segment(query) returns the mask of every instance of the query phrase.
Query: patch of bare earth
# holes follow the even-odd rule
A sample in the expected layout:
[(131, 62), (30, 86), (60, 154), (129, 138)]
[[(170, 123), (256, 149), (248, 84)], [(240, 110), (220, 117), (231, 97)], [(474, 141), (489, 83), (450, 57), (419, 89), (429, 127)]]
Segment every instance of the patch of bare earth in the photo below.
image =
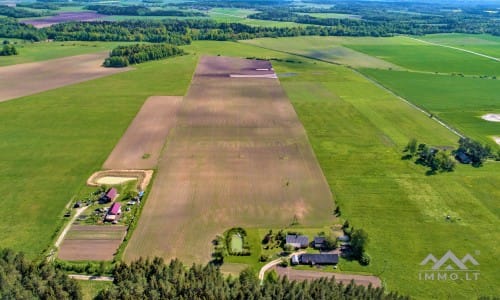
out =
[(305, 131), (277, 78), (233, 78), (230, 74), (253, 75), (272, 73), (270, 62), (222, 57), (202, 57), (188, 92), (177, 115), (177, 124), (160, 159), (157, 175), (137, 227), (125, 251), (124, 257), (128, 261), (144, 256), (160, 256), (168, 259), (176, 257), (186, 262), (206, 262), (210, 259), (212, 238), (232, 226), (255, 227), (277, 227), (289, 225), (296, 215), (302, 225), (321, 226), (332, 218), (333, 201), (331, 193), (307, 138)]
[(147, 187), (152, 178), (153, 172), (152, 170), (106, 170), (104, 171), (99, 171), (92, 174), (87, 181), (87, 186), (99, 186), (102, 184), (113, 184), (108, 182), (109, 183), (100, 182), (100, 179), (108, 177), (113, 177), (117, 179), (122, 178), (133, 178), (138, 181), (136, 187), (142, 190), (146, 190)]
[(112, 152), (103, 165), (103, 169), (152, 169), (156, 167), (160, 154), (169, 133), (175, 125), (177, 112), (182, 102), (182, 97), (166, 96), (155, 96), (148, 98)]
[(494, 122), (500, 122), (500, 114), (494, 114), (490, 113), (490, 114), (483, 115), (481, 118), (487, 121)]
[(71, 261), (90, 260), (112, 260), (114, 255), (121, 243), (126, 233), (126, 226), (112, 225), (114, 226), (73, 225), (64, 240), (59, 250), (58, 255), (59, 259)]
[(101, 77), (130, 70), (132, 68), (106, 68), (102, 67), (103, 60), (108, 56), (107, 52), (80, 55), (39, 62), (0, 67), (0, 102), (33, 94)]
[(322, 272), (321, 271), (297, 270), (290, 268), (274, 267), (273, 269), (277, 272), (280, 277), (286, 276), (290, 280), (295, 280), (299, 281), (308, 280), (312, 280), (327, 277), (327, 278), (334, 277), (337, 282), (341, 282), (345, 284), (349, 284), (353, 280), (358, 285), (368, 286), (370, 284), (374, 287), (381, 287), (381, 281), (378, 277), (371, 275), (355, 275), (338, 273)]

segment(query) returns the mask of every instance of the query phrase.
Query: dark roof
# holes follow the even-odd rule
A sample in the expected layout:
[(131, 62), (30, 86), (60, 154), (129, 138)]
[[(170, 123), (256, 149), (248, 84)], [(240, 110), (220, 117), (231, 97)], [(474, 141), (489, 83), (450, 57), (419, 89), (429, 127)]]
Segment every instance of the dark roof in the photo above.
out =
[(113, 199), (117, 196), (117, 190), (115, 188), (111, 188), (107, 191), (106, 196), (107, 197), (112, 200)]
[(462, 163), (467, 164), (471, 162), (470, 158), (469, 157), (466, 153), (460, 151), (456, 154), (456, 158)]
[(117, 214), (120, 209), (121, 206), (120, 203), (116, 202), (112, 204), (108, 212), (108, 214), (115, 215)]
[(307, 246), (309, 242), (308, 237), (303, 235), (287, 235), (286, 238), (286, 244), (299, 244), (305, 246)]
[(301, 264), (312, 264), (310, 263), (319, 264), (337, 264), (339, 259), (338, 254), (304, 254), (300, 255), (299, 260)]
[(323, 244), (325, 240), (325, 237), (314, 237), (314, 244)]

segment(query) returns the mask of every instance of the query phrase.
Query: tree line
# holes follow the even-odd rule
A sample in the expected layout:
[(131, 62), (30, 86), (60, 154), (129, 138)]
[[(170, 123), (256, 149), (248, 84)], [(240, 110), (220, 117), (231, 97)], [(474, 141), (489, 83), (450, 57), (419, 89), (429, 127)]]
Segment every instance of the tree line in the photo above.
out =
[(116, 15), (139, 16), (164, 16), (187, 17), (203, 17), (207, 16), (204, 13), (192, 11), (173, 10), (169, 10), (161, 9), (153, 10), (147, 7), (140, 5), (121, 6), (111, 5), (106, 5), (98, 4), (96, 5), (88, 5), (86, 9), (95, 11), (98, 13), (106, 15)]
[(137, 45), (118, 46), (111, 51), (109, 57), (105, 59), (103, 66), (108, 67), (125, 67), (131, 64), (137, 64), (153, 60), (157, 60), (173, 56), (184, 55), (184, 50), (168, 44), (135, 44)]
[(71, 279), (64, 273), (54, 267), (54, 265), (46, 262), (36, 263), (27, 260), (24, 255), (7, 249), (0, 249), (0, 299), (14, 299), (18, 300), (29, 299), (82, 299), (82, 294), (79, 286), (75, 280)]
[(7, 6), (5, 5), (0, 5), (0, 15), (8, 17), (17, 18), (25, 18), (38, 17), (42, 16), (47, 15), (46, 13), (42, 12), (38, 12), (32, 11), (25, 9)]
[[(449, 33), (453, 32), (462, 33), (488, 33), (494, 35), (500, 35), (499, 22), (496, 20), (483, 17), (464, 15), (457, 16), (453, 15), (440, 16), (404, 15), (400, 13), (392, 13), (388, 12), (376, 13), (371, 12), (367, 15), (362, 15), (362, 19), (338, 18), (321, 18), (299, 13), (297, 9), (283, 8), (272, 8), (261, 12), (249, 15), (248, 18), (286, 22), (293, 22), (301, 24), (307, 24), (334, 27), (338, 30), (336, 35), (359, 36), (391, 36), (397, 34), (401, 34), (420, 35), (438, 33)], [(327, 12), (353, 14), (358, 12), (351, 9), (349, 10), (327, 10)]]
[(151, 260), (140, 259), (130, 264), (120, 263), (115, 269), (113, 274), (114, 278), (113, 286), (100, 292), (96, 299), (206, 299), (243, 299), (247, 300), (268, 299), (339, 299), (410, 299), (395, 293), (386, 294), (384, 288), (379, 288), (359, 286), (352, 283), (346, 285), (336, 282), (333, 278), (329, 279), (324, 278), (311, 281), (296, 282), (287, 279), (270, 276), (261, 285), (255, 273), (250, 269), (243, 270), (238, 277), (224, 277), (220, 271), (212, 264), (204, 266), (196, 265), (186, 268), (179, 260), (172, 260), (169, 264), (165, 264), (162, 258), (155, 258)]

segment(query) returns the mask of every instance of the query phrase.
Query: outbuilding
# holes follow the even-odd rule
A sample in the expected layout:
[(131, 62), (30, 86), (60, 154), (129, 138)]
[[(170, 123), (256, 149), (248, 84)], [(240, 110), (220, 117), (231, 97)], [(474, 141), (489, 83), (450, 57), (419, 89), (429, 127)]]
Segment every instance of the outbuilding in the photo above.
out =
[(286, 242), (285, 244), (293, 246), (295, 248), (304, 248), (308, 247), (309, 242), (307, 236), (294, 234), (295, 235), (287, 235), (286, 238)]
[(101, 197), (100, 201), (105, 203), (114, 201), (118, 194), (116, 188), (111, 188)]
[(338, 254), (330, 254), (324, 253), (326, 254), (303, 254), (299, 256), (299, 260), (300, 264), (315, 265), (333, 265), (338, 264), (339, 257)]

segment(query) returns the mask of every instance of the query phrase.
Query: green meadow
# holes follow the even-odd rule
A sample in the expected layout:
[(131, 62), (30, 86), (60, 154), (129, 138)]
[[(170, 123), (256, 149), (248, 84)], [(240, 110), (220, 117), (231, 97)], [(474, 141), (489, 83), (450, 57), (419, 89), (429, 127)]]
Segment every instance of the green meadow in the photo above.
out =
[[(346, 45), (352, 49), (388, 61), (411, 70), (445, 73), (462, 73), (468, 75), (500, 75), (500, 62), (473, 54), (454, 49), (431, 45), (416, 41), (419, 44), (409, 45), (385, 45), (382, 47), (379, 45)], [(409, 39), (407, 38), (401, 37), (401, 39)]]
[(490, 113), (500, 114), (500, 104), (498, 100), (498, 95), (500, 91), (500, 81), (496, 80), (474, 77), (466, 77), (443, 75), (426, 74), (370, 69), (362, 69), (361, 72), (373, 78), (398, 94), (434, 114), (466, 135), (485, 143), (490, 143), (493, 147), (497, 146), (490, 137), (500, 134), (500, 123), (483, 120), (481, 116)]
[[(372, 258), (371, 266), (363, 267), (356, 262), (341, 261), (343, 271), (371, 273), (380, 276), (386, 289), (408, 294), (418, 299), (470, 299), (482, 295), (500, 295), (498, 256), (499, 199), (500, 163), (487, 162), (482, 169), (459, 165), (454, 172), (427, 176), (426, 169), (407, 160), (401, 160), (402, 150), (410, 138), (433, 145), (454, 146), (459, 138), (443, 127), (351, 69), (329, 63), (235, 42), (195, 42), (185, 48), (190, 55), (139, 65), (135, 70), (10, 101), (0, 103), (0, 137), (0, 180), (1, 206), (10, 208), (0, 211), (0, 238), (2, 245), (25, 251), (31, 257), (38, 257), (52, 242), (66, 204), (78, 192), (89, 175), (100, 167), (148, 95), (183, 95), (187, 88), (198, 57), (205, 54), (247, 57), (279, 58), (283, 61), (272, 61), (277, 73), (294, 75), (279, 78), (307, 132), (310, 141), (344, 219), (348, 219), (354, 227), (366, 229), (371, 240), (367, 250)], [(419, 280), (420, 263), (430, 252), (438, 258), (450, 249), (460, 258), (469, 253), (479, 261), (480, 278), (476, 281), (427, 281)], [(293, 39), (288, 39), (289, 52), (293, 51)], [(246, 264), (245, 259), (231, 261), (236, 264)], [(396, 43), (400, 38), (390, 38), (387, 42)], [(365, 43), (352, 38), (350, 43)], [(385, 44), (383, 38), (373, 43)], [(434, 75), (445, 79), (452, 76)], [(401, 39), (405, 44), (414, 42)]]
[(452, 34), (434, 34), (432, 35), (428, 35), (418, 38), (423, 40), (439, 44), (444, 45), (455, 47), (480, 53), (500, 58), (500, 37), (496, 36), (488, 35)]

